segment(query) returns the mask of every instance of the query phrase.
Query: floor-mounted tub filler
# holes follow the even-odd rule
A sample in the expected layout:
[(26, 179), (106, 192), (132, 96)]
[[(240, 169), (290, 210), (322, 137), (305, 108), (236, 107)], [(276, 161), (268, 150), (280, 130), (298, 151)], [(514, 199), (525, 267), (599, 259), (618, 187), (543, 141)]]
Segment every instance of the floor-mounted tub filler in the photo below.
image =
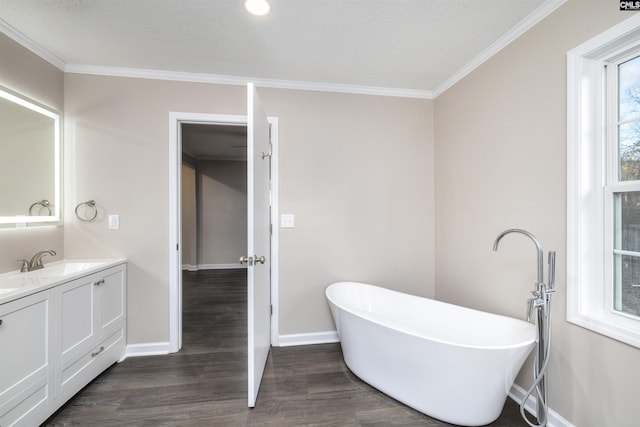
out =
[(531, 350), (538, 344), (534, 369), (534, 382), (524, 400), (536, 391), (538, 398), (537, 424), (530, 422), (524, 414), (524, 401), (520, 412), (530, 426), (546, 426), (547, 415), (546, 394), (544, 380), (549, 350), (550, 295), (553, 291), (553, 278), (555, 263), (555, 253), (549, 253), (549, 288), (542, 281), (541, 248), (534, 236), (524, 230), (510, 229), (500, 234), (493, 245), (495, 251), (502, 236), (512, 232), (524, 234), (533, 239), (537, 246), (539, 258), (539, 279), (529, 303), (528, 320), (536, 309), (538, 328), (530, 322), (470, 309), (446, 303), (402, 293), (369, 284), (353, 282), (338, 282), (327, 286), (326, 293), (339, 336), (345, 362), (351, 371), (364, 381), (399, 401), (423, 413), (449, 423), (466, 426), (482, 426), (495, 421), (499, 416), (515, 379)]
[(432, 417), (457, 425), (476, 426), (489, 424), (498, 418), (517, 374), (536, 343), (536, 330), (533, 324), (521, 320), (474, 310), (429, 299), (410, 295), (368, 284), (352, 282), (338, 282), (328, 286), (326, 293), (339, 335), (345, 362), (351, 371), (365, 382), (401, 402)]
[[(533, 372), (534, 381), (524, 397), (520, 405), (520, 413), (530, 427), (542, 427), (547, 425), (549, 412), (546, 385), (546, 373), (551, 345), (551, 297), (555, 291), (555, 251), (548, 251), (548, 284), (544, 283), (543, 261), (544, 255), (541, 245), (537, 238), (528, 231), (520, 229), (508, 229), (499, 234), (494, 242), (493, 250), (497, 251), (500, 240), (507, 234), (516, 233), (524, 235), (533, 241), (536, 247), (537, 257), (537, 281), (534, 285), (534, 290), (530, 293), (534, 296), (528, 300), (527, 315), (527, 321), (530, 321), (534, 310), (536, 315), (535, 319), (537, 328), (536, 355)], [(536, 398), (536, 422), (530, 421), (525, 412), (525, 406), (528, 400), (535, 392)]]

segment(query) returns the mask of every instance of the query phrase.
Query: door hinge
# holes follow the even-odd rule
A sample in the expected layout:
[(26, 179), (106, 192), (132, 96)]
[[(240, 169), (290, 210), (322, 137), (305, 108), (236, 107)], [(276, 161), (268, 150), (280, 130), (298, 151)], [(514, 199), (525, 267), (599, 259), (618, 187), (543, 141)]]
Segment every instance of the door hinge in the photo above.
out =
[(273, 313), (273, 305), (270, 305), (270, 314), (272, 317)]
[(273, 233), (272, 234), (273, 230), (273, 224), (269, 224), (269, 231), (271, 236)]
[(179, 248), (179, 244), (176, 244), (176, 249), (178, 252)]

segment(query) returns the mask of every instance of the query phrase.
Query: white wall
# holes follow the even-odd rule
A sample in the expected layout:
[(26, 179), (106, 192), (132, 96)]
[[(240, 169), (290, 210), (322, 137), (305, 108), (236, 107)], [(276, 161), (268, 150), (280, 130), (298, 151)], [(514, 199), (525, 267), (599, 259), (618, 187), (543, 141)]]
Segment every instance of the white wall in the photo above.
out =
[[(454, 303), (522, 318), (536, 278), (536, 251), (529, 239), (515, 235), (505, 237), (497, 253), (492, 252), (492, 244), (497, 234), (506, 228), (519, 227), (531, 231), (540, 239), (545, 250), (557, 250), (557, 293), (553, 298), (553, 332), (548, 382), (550, 406), (577, 427), (637, 426), (640, 413), (635, 392), (640, 381), (640, 350), (566, 322), (566, 52), (631, 15), (618, 10), (618, 3), (595, 0), (570, 0), (559, 9), (439, 97), (435, 104), (436, 158), (436, 298)], [(518, 382), (524, 387), (531, 383), (530, 369), (528, 365)]]

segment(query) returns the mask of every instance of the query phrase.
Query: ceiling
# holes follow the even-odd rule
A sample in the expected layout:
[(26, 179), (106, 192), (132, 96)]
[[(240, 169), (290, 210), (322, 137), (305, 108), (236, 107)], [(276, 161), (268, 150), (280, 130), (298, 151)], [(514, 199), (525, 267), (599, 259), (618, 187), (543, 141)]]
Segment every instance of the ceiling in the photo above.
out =
[[(251, 81), (260, 86), (429, 98), (433, 98), (567, 0), (270, 0), (272, 12), (260, 18), (247, 13), (241, 0), (0, 0), (0, 31), (17, 41), (64, 71), (104, 74), (241, 84)], [(191, 125), (183, 130), (183, 144), (186, 152), (197, 158), (240, 159), (245, 157), (246, 131), (232, 127)]]
[(247, 156), (247, 129), (246, 125), (201, 124), (183, 124), (181, 130), (182, 151), (197, 160), (226, 160), (245, 161)]
[(240, 0), (0, 0), (0, 31), (23, 43), (68, 72), (102, 69), (101, 73), (119, 70), (146, 70), (223, 77), (245, 82), (251, 80), (262, 86), (334, 88), (366, 93), (367, 89), (386, 90), (393, 94), (430, 98), (438, 94), (458, 75), (496, 51), (562, 4), (566, 0), (270, 0), (272, 11), (268, 16), (259, 17), (248, 14)]

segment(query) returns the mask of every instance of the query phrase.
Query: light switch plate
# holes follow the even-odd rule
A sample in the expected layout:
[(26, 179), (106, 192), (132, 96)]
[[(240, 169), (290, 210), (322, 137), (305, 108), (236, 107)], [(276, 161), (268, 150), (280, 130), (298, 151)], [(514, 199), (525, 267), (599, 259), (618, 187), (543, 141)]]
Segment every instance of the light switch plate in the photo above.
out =
[(119, 229), (119, 215), (115, 214), (112, 214), (108, 215), (108, 229)]
[(281, 228), (295, 228), (295, 215), (293, 214), (282, 214), (281, 217)]

